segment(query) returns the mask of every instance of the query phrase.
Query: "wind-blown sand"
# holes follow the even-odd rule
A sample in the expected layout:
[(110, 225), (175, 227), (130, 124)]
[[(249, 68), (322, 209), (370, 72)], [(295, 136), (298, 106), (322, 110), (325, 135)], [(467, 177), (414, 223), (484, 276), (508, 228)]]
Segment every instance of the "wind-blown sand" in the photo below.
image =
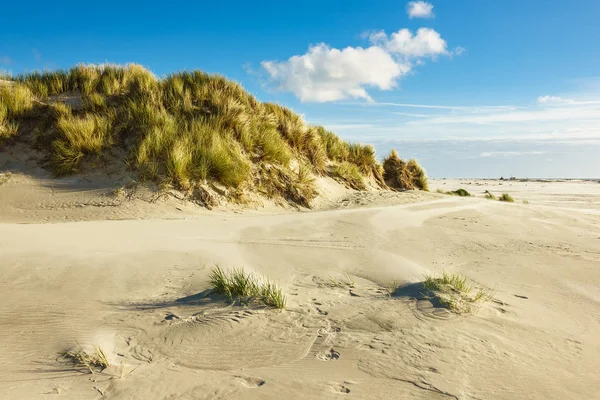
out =
[[(467, 198), (421, 193), (351, 195), (336, 203), (344, 208), (310, 212), (256, 211), (240, 214), (225, 211), (201, 212), (178, 202), (152, 204), (133, 199), (106, 206), (113, 199), (101, 190), (64, 185), (59, 188), (40, 185), (14, 174), (0, 184), (0, 294), (0, 399), (73, 398), (153, 399), (258, 398), (338, 398), (345, 395), (373, 399), (574, 399), (597, 398), (600, 379), (600, 184), (593, 182), (502, 183), (494, 193), (508, 192), (516, 198), (514, 205), (487, 200), (465, 181), (434, 181), (431, 187), (452, 190), (464, 187), (480, 197)], [(463, 273), (478, 287), (494, 289), (494, 301), (482, 304), (474, 314), (456, 315), (411, 297), (407, 289), (390, 298), (385, 290), (393, 281), (408, 284), (420, 281), (425, 273)], [(254, 307), (232, 306), (207, 294), (207, 275), (214, 262), (225, 268), (239, 266), (280, 283), (287, 295), (287, 309), (282, 312)], [(78, 342), (83, 346), (101, 345), (114, 365), (99, 375), (78, 372), (57, 361), (57, 354)], [(329, 278), (344, 280), (347, 273), (354, 282), (353, 288), (328, 286)]]

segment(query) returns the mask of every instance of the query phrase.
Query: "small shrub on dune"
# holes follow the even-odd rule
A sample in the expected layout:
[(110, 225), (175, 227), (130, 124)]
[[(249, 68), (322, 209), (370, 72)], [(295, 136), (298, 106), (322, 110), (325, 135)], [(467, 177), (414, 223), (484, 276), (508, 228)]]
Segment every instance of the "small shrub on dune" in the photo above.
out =
[(510, 202), (514, 202), (514, 198), (508, 194), (507, 193), (503, 193), (498, 199), (499, 201)]

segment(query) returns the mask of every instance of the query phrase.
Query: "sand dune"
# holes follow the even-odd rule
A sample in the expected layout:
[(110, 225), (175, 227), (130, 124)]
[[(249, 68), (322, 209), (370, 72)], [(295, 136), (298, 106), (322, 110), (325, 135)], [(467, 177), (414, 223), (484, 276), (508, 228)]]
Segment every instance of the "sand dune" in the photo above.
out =
[[(63, 398), (170, 399), (235, 398), (339, 398), (345, 394), (355, 398), (478, 399), (539, 399), (596, 398), (600, 380), (600, 184), (592, 182), (516, 183), (508, 191), (518, 200), (513, 205), (490, 200), (421, 193), (347, 195), (315, 212), (260, 211), (238, 214), (224, 210), (208, 213), (174, 202), (155, 203), (132, 200), (115, 207), (116, 214), (93, 205), (74, 206), (70, 199), (80, 196), (98, 200), (102, 194), (66, 189), (64, 207), (43, 208), (54, 196), (22, 201), (13, 196), (18, 185), (10, 180), (0, 190), (3, 202), (0, 229), (0, 294), (0, 399), (34, 399), (56, 394)], [(214, 262), (225, 268), (237, 266), (280, 283), (287, 296), (287, 309), (281, 312), (254, 305), (232, 305), (208, 293), (207, 275)], [(424, 273), (463, 273), (478, 287), (494, 289), (494, 301), (479, 304), (472, 314), (458, 315), (414, 298), (409, 285), (421, 281)], [(82, 346), (101, 345), (113, 365), (100, 374), (79, 373), (57, 360), (57, 354), (79, 342)], [(435, 181), (432, 187), (465, 188), (466, 181)], [(395, 281), (406, 286), (390, 297), (388, 287)]]

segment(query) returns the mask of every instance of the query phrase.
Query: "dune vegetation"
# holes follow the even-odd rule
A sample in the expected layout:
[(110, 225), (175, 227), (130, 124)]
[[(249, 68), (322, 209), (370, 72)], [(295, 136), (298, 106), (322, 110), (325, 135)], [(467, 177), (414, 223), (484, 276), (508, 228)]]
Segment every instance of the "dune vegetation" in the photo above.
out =
[(443, 272), (441, 276), (425, 275), (425, 279), (423, 283), (424, 294), (428, 296), (434, 304), (451, 310), (458, 313), (467, 313), (472, 311), (471, 304), (479, 302), (484, 302), (492, 300), (494, 292), (488, 289), (479, 289), (474, 293), (474, 289), (465, 277), (459, 274), (451, 274)]
[(214, 292), (226, 296), (229, 300), (247, 299), (255, 298), (262, 301), (266, 306), (284, 309), (286, 304), (286, 298), (280, 287), (266, 279), (261, 279), (250, 273), (245, 272), (243, 269), (233, 269), (226, 272), (217, 265), (210, 271), (209, 280)]
[[(141, 179), (167, 185), (192, 194), (212, 184), (223, 185), (230, 198), (239, 198), (244, 192), (253, 192), (305, 206), (318, 194), (314, 177), (329, 176), (354, 189), (386, 188), (383, 165), (379, 164), (373, 146), (346, 142), (323, 127), (310, 125), (290, 109), (278, 104), (259, 102), (238, 84), (218, 75), (211, 75), (198, 71), (177, 72), (160, 79), (142, 66), (132, 64), (124, 66), (110, 65), (79, 65), (70, 69), (0, 77), (0, 144), (21, 141), (29, 143), (43, 155), (42, 165), (58, 176), (78, 173), (100, 168), (109, 162), (120, 161)], [(423, 171), (413, 159), (402, 165), (402, 180), (388, 179), (394, 187), (427, 189), (427, 180)]]
[(418, 164), (416, 160), (412, 159), (405, 161), (400, 158), (395, 150), (391, 150), (390, 154), (383, 160), (383, 174), (385, 183), (392, 188), (408, 190), (418, 189), (427, 191), (429, 190), (427, 178), (425, 170)]

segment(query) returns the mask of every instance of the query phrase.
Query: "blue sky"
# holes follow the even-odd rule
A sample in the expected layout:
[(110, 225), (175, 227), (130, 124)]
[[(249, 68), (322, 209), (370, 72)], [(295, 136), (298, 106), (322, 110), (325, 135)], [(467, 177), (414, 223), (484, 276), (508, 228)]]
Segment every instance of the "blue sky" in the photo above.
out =
[(161, 3), (97, 2), (26, 3), (3, 4), (3, 15), (14, 15), (0, 24), (0, 68), (14, 73), (44, 69), (67, 68), (77, 63), (141, 63), (160, 76), (182, 69), (198, 69), (221, 74), (238, 81), (261, 100), (284, 103), (303, 115), (308, 122), (322, 124), (349, 140), (374, 143), (381, 156), (395, 146), (404, 157), (417, 157), (433, 176), (494, 177), (504, 175), (539, 177), (600, 177), (600, 29), (597, 21), (600, 14), (599, 0), (558, 1), (554, 0), (499, 0), (365, 1), (348, 0), (287, 2), (279, 1), (180, 2)]

